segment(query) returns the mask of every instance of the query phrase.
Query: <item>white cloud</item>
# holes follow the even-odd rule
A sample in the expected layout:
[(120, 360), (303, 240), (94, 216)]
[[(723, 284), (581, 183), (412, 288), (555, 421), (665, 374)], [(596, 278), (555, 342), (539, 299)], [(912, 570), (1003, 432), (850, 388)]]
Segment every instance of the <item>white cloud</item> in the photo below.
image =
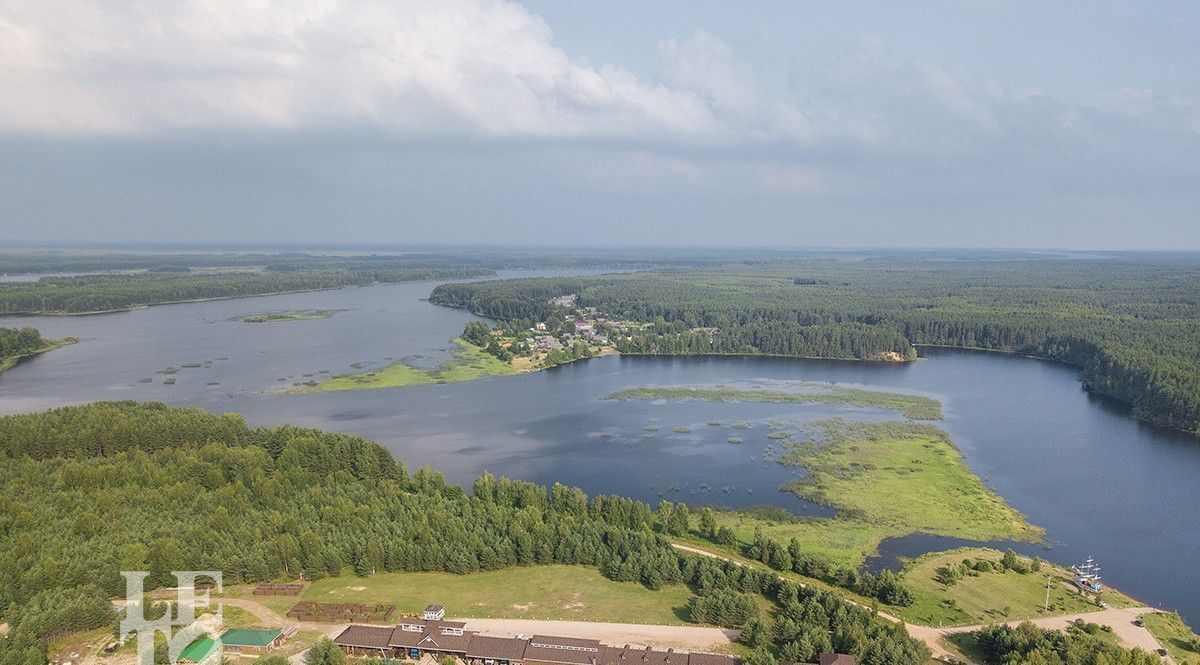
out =
[(85, 1), (17, 1), (0, 9), (0, 127), (47, 133), (137, 133), (169, 128), (218, 127), (261, 127), (287, 129), (365, 122), (403, 134), (534, 137), (693, 135), (713, 131), (716, 123), (707, 105), (691, 92), (643, 82), (616, 66), (589, 67), (572, 62), (552, 41), (551, 31), (542, 20), (511, 1), (441, 0), (435, 3), (415, 2), (319, 0), (284, 2), (207, 2), (115, 3), (104, 9)]
[(793, 63), (784, 84), (761, 63), (707, 31), (658, 42), (661, 72), (640, 77), (615, 64), (594, 65), (567, 55), (543, 20), (511, 0), (107, 0), (10, 0), (0, 5), (0, 130), (9, 134), (154, 137), (184, 132), (211, 134), (229, 130), (325, 133), (360, 131), (389, 143), (523, 141), (572, 146), (579, 142), (603, 143), (625, 151), (595, 162), (596, 176), (616, 189), (732, 187), (744, 191), (822, 196), (896, 178), (898, 174), (990, 166), (1041, 173), (1137, 149), (1146, 127), (1200, 134), (1200, 101), (1137, 88), (1122, 89), (1076, 102), (1056, 98), (1032, 82), (999, 82), (952, 62), (895, 57), (880, 34), (865, 34), (846, 52), (831, 58), (811, 54)]

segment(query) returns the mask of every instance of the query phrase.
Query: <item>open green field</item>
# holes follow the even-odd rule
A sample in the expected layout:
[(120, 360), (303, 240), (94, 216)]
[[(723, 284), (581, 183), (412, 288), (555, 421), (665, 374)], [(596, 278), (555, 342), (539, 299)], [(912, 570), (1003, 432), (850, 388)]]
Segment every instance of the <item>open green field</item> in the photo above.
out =
[(319, 580), (305, 590), (302, 599), (323, 602), (394, 603), (400, 612), (418, 612), (431, 603), (446, 604), (448, 616), (460, 618), (508, 618), (597, 621), (655, 624), (684, 624), (686, 605), (692, 594), (685, 585), (669, 585), (655, 592), (636, 582), (616, 582), (603, 577), (597, 569), (582, 566), (540, 565), (461, 575), (431, 572), (411, 573), (377, 573), (367, 577), (343, 576)]
[(332, 377), (297, 389), (291, 392), (327, 392), (404, 386), (435, 383), (446, 383), (472, 380), (487, 376), (516, 374), (520, 372), (510, 364), (500, 360), (464, 340), (455, 338), (454, 359), (435, 370), (425, 370), (398, 362), (382, 369), (363, 373)]
[[(968, 625), (1016, 620), (1100, 610), (1091, 599), (1080, 594), (1072, 583), (1069, 570), (1043, 562), (1041, 572), (1019, 573), (999, 569), (966, 576), (947, 586), (937, 580), (938, 568), (968, 559), (975, 561), (982, 559), (997, 565), (1003, 554), (995, 550), (983, 548), (965, 548), (951, 551), (929, 554), (909, 562), (901, 576), (916, 595), (916, 602), (908, 607), (895, 609), (898, 615), (910, 622), (935, 626)], [(1115, 607), (1132, 605), (1130, 600), (1110, 589), (1102, 594), (1102, 600)], [(1052, 580), (1049, 614), (1043, 613), (1048, 579)]]
[(814, 382), (800, 382), (795, 385), (801, 389), (796, 392), (753, 388), (746, 389), (727, 386), (705, 387), (676, 386), (672, 387), (645, 387), (623, 390), (608, 395), (605, 399), (621, 400), (638, 399), (674, 399), (784, 403), (795, 404), (818, 403), (845, 404), (898, 410), (907, 418), (919, 420), (940, 420), (942, 416), (941, 404), (936, 400), (923, 396), (861, 389)]
[(264, 323), (309, 320), (320, 320), (330, 318), (340, 310), (294, 310), (292, 311), (267, 312), (252, 314), (238, 317), (234, 320), (250, 323)]
[(1160, 612), (1153, 612), (1142, 617), (1146, 627), (1163, 645), (1178, 665), (1200, 665), (1200, 636), (1192, 631), (1177, 614)]

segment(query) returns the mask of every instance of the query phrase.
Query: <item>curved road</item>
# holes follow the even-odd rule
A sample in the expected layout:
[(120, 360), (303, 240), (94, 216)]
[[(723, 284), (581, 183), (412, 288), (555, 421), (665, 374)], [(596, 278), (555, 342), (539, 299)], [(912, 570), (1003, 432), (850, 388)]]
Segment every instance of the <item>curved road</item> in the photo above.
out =
[[(1014, 621), (1005, 624), (1013, 626), (1028, 622), (1045, 629), (1063, 630), (1071, 623), (1081, 619), (1087, 622), (1110, 627), (1122, 646), (1141, 649), (1153, 653), (1163, 645), (1145, 628), (1134, 625), (1134, 621), (1144, 614), (1157, 611), (1150, 607), (1134, 607), (1136, 608), (1107, 609), (1083, 613)], [(879, 612), (878, 616), (894, 623), (903, 623), (909, 635), (926, 643), (938, 660), (962, 661), (961, 656), (951, 652), (946, 646), (945, 638), (950, 635), (977, 631), (984, 628), (986, 624), (970, 626), (932, 627), (908, 623), (890, 614)], [(687, 545), (672, 543), (673, 547), (681, 551), (731, 562), (740, 565), (744, 563), (722, 554)], [(862, 605), (851, 600), (846, 600), (853, 604)]]

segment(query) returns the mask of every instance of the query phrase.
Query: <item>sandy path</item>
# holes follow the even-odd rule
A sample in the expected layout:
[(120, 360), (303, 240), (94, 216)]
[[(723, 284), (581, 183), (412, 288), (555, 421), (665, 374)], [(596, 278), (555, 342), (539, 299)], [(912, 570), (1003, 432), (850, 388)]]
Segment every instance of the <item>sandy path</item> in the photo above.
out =
[(571, 621), (530, 620), (520, 619), (468, 619), (459, 619), (466, 622), (466, 629), (490, 635), (505, 636), (544, 634), (598, 639), (605, 643), (616, 646), (628, 644), (639, 647), (648, 646), (686, 651), (728, 651), (728, 647), (739, 635), (740, 631), (710, 627), (690, 626), (672, 626)]
[[(1059, 630), (1067, 628), (1069, 624), (1079, 619), (1111, 628), (1121, 645), (1130, 648), (1138, 648), (1152, 653), (1163, 646), (1146, 628), (1136, 626), (1133, 622), (1142, 615), (1157, 610), (1149, 607), (1119, 609), (1108, 609), (1076, 614), (1032, 619), (1027, 621), (1041, 628)], [(934, 657), (941, 660), (962, 660), (959, 656), (952, 653), (945, 646), (944, 638), (949, 635), (981, 630), (986, 625), (947, 627), (940, 628), (904, 623), (909, 635), (924, 642), (933, 650)], [(692, 546), (671, 543), (676, 549), (706, 557), (729, 561), (738, 565), (746, 565), (723, 555)], [(896, 623), (903, 623), (898, 617), (879, 612), (880, 617)], [(1012, 627), (1024, 622), (1019, 620), (1007, 623)]]
[[(1110, 627), (1122, 646), (1129, 648), (1138, 648), (1152, 653), (1163, 646), (1146, 628), (1136, 626), (1133, 622), (1144, 614), (1155, 611), (1147, 606), (1135, 608), (1109, 609), (1090, 612), (1009, 622), (1005, 625), (1016, 626), (1026, 621), (1043, 629), (1064, 630), (1073, 622), (1078, 620)], [(964, 626), (937, 628), (909, 624), (907, 627), (911, 636), (921, 639), (938, 651), (945, 653), (945, 649), (941, 646), (942, 638), (951, 635), (981, 630), (985, 625)]]

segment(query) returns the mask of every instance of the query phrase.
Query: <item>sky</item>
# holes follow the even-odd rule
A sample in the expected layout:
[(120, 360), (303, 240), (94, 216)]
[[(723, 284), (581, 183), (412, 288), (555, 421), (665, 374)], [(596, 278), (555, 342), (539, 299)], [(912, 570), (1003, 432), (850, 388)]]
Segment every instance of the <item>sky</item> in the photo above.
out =
[(193, 242), (569, 245), (1038, 247), (1080, 249), (1200, 249), (1200, 3), (1190, 0), (1156, 2), (955, 0), (893, 2), (562, 0), (293, 0), (10, 0), (0, 4), (0, 241)]

